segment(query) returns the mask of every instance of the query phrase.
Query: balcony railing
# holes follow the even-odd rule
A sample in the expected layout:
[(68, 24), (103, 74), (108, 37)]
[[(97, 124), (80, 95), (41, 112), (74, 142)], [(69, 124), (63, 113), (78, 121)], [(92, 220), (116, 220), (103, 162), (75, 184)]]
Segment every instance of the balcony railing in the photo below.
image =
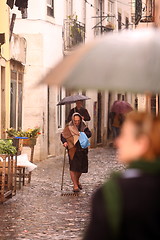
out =
[(84, 42), (85, 40), (85, 24), (82, 23), (74, 19), (65, 19), (64, 22), (64, 30), (63, 34), (64, 40), (64, 50), (70, 50), (79, 44)]
[(143, 1), (142, 4), (142, 17), (140, 21), (141, 22), (153, 22), (154, 20), (154, 0), (145, 0), (147, 1)]
[(154, 0), (134, 0), (135, 8), (133, 12), (132, 13), (132, 22), (136, 23), (134, 24), (136, 25), (140, 22), (153, 22), (154, 20)]
[(135, 11), (135, 24), (137, 25), (140, 20), (141, 20), (142, 14), (142, 0), (136, 0)]

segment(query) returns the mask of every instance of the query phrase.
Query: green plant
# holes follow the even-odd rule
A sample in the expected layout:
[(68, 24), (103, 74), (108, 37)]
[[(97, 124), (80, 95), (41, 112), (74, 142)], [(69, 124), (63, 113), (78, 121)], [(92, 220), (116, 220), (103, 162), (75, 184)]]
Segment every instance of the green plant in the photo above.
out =
[(79, 25), (81, 24), (77, 21), (78, 17), (77, 15), (72, 15), (67, 17), (69, 18), (67, 19), (71, 20), (70, 25), (70, 36), (72, 39), (72, 44), (73, 46), (78, 44), (79, 43), (83, 42), (83, 27)]
[(7, 133), (9, 137), (13, 137), (17, 135), (17, 130), (13, 128), (10, 128), (6, 130), (6, 134)]
[(8, 137), (25, 137), (32, 138), (36, 138), (41, 134), (40, 131), (40, 127), (36, 127), (32, 129), (30, 128), (29, 127), (26, 131), (18, 130), (18, 131), (13, 128), (10, 128), (6, 130), (6, 132), (8, 135)]
[(0, 139), (0, 154), (6, 154), (15, 155), (17, 151), (16, 149), (17, 148), (12, 145), (12, 140), (10, 139), (4, 139), (6, 140)]

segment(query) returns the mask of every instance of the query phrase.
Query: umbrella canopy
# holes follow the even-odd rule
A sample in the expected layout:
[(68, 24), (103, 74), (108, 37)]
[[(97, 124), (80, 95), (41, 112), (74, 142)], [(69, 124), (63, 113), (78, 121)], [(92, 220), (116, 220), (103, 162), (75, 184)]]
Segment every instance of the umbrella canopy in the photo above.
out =
[(111, 112), (119, 113), (121, 114), (125, 114), (131, 111), (133, 111), (133, 108), (132, 107), (128, 102), (124, 101), (115, 101), (112, 106), (111, 108)]
[(96, 40), (91, 43), (81, 47), (72, 54), (66, 57), (43, 78), (41, 82), (51, 85), (58, 85), (73, 89), (97, 89), (104, 90), (102, 89), (113, 90), (143, 93), (144, 92), (160, 92), (160, 31), (153, 29), (128, 31), (117, 33), (109, 33), (100, 39)]
[(89, 97), (82, 95), (71, 95), (73, 96), (68, 96), (62, 99), (57, 105), (63, 105), (76, 102), (77, 101), (81, 101), (91, 99)]

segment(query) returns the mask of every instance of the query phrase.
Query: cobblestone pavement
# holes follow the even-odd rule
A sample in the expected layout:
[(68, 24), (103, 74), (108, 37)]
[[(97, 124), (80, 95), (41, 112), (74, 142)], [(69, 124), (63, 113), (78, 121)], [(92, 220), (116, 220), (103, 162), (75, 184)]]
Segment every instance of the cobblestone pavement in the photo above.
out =
[[(89, 150), (89, 174), (83, 174), (81, 178), (81, 182), (84, 188), (78, 196), (61, 196), (61, 181), (63, 158), (48, 158), (47, 160), (37, 163), (38, 167), (32, 173), (32, 178), (30, 186), (25, 186), (20, 190), (18, 190), (16, 196), (4, 203), (0, 205), (0, 213), (1, 217), (0, 224), (0, 240), (35, 240), (39, 239), (44, 240), (70, 240), (68, 239), (81, 240), (90, 214), (90, 200), (93, 193), (96, 189), (99, 186), (103, 183), (105, 179), (109, 177), (111, 171), (123, 169), (123, 166), (116, 162), (115, 150), (111, 148), (98, 148)], [(72, 192), (72, 186), (69, 175), (68, 168), (68, 161), (66, 161), (64, 180), (64, 191), (67, 193)]]

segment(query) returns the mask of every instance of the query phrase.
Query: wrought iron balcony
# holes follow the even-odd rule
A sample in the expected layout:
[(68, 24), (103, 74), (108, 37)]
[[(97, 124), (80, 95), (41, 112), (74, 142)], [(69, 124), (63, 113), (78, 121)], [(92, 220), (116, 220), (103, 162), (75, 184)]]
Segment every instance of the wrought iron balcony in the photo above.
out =
[(133, 0), (133, 2), (135, 6), (135, 12), (132, 13), (132, 22), (134, 22), (136, 26), (139, 22), (153, 22), (154, 20), (154, 0)]
[(85, 40), (85, 24), (82, 23), (74, 19), (65, 19), (64, 22), (64, 28), (63, 32), (64, 42), (64, 50), (70, 50), (76, 46), (77, 45), (84, 42)]
[(142, 4), (142, 17), (140, 21), (141, 22), (153, 22), (154, 20), (154, 9), (155, 3), (154, 5), (154, 0), (145, 0), (147, 1), (143, 1)]
[(135, 11), (135, 24), (137, 25), (140, 20), (142, 16), (142, 0), (136, 0)]

